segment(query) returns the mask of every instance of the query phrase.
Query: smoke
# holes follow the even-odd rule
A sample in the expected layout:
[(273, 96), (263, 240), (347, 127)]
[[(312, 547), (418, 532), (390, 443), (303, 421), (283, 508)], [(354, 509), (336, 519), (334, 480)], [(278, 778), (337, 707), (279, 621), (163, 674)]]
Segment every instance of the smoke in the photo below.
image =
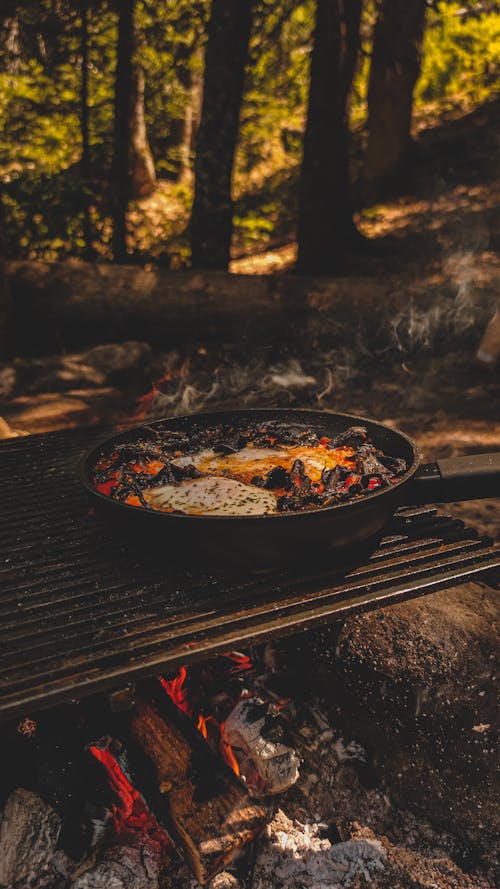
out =
[(202, 410), (207, 407), (269, 404), (285, 406), (298, 405), (321, 399), (333, 388), (333, 369), (328, 365), (305, 368), (299, 359), (291, 358), (267, 365), (264, 357), (248, 357), (224, 361), (213, 370), (211, 383), (205, 386), (195, 380), (207, 375), (195, 362), (185, 378), (170, 381), (154, 398), (151, 407), (152, 414), (170, 413), (176, 415)]
[[(387, 370), (398, 365), (406, 371), (410, 362), (459, 354), (461, 364), (468, 353), (471, 359), (493, 310), (497, 297), (484, 255), (489, 239), (489, 232), (482, 213), (473, 215), (466, 209), (466, 221), (461, 211), (436, 230), (437, 253), (419, 275), (415, 265), (405, 275), (393, 276), (386, 301), (374, 298), (358, 305), (349, 318), (349, 307), (330, 305), (308, 315), (295, 324), (289, 320), (283, 323), (282, 342), (265, 347), (258, 343), (238, 342), (230, 347), (201, 348), (187, 359), (177, 352), (164, 356), (164, 366), (172, 371), (151, 400), (151, 415), (181, 415), (208, 409), (263, 406), (336, 408), (359, 381), (367, 387)], [(443, 206), (438, 215), (443, 218)]]

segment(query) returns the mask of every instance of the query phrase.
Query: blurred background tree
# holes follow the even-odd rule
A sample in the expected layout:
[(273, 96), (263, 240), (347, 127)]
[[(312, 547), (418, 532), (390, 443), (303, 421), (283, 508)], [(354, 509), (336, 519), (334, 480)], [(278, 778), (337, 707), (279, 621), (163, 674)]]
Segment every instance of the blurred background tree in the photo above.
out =
[[(235, 22), (228, 0), (125, 0), (82, 0), (77, 4), (64, 0), (4, 0), (0, 17), (0, 169), (7, 257), (56, 260), (68, 256), (159, 263), (176, 268), (193, 264), (226, 268), (230, 255), (239, 256), (293, 241), (299, 225), (301, 266), (305, 270), (335, 272), (347, 241), (357, 250), (349, 182), (376, 184), (389, 178), (395, 188), (411, 158), (411, 135), (417, 129), (467, 112), (498, 96), (500, 65), (500, 13), (492, 0), (467, 0), (463, 3), (416, 0), (364, 0), (347, 69), (329, 57), (325, 44), (337, 41), (334, 18), (345, 6), (333, 0), (245, 0)], [(318, 14), (325, 15), (334, 31), (313, 33)], [(355, 188), (355, 200), (371, 191)]]

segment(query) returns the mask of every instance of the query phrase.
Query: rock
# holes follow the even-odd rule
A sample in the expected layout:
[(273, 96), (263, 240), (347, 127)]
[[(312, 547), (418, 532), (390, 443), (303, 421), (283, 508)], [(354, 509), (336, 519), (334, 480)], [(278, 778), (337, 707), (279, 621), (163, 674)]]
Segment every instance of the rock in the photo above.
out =
[(64, 427), (69, 428), (104, 421), (108, 423), (120, 420), (125, 413), (125, 402), (122, 393), (116, 389), (107, 387), (78, 390), (71, 390), (61, 394), (53, 392), (34, 396), (21, 396), (13, 399), (5, 409), (5, 415), (9, 425), (24, 431), (18, 434), (47, 432)]
[(471, 583), (426, 597), (346, 620), (338, 638), (335, 663), (336, 701), (340, 708), (336, 718), (338, 728), (364, 745), (376, 778), (401, 808), (407, 808), (460, 837), (474, 853), (492, 859), (497, 829), (498, 777), (496, 773), (495, 720), (498, 603), (495, 593), (482, 585)]
[(2, 440), (21, 436), (26, 434), (28, 434), (20, 430), (15, 429), (9, 425), (4, 418), (0, 417), (0, 440)]
[(12, 793), (6, 803), (0, 830), (0, 889), (24, 889), (48, 886), (55, 877), (51, 861), (58, 839), (61, 826), (61, 820), (57, 813), (35, 793), (19, 788)]
[(146, 846), (113, 846), (106, 851), (97, 865), (78, 878), (72, 885), (72, 889), (158, 889), (159, 883), (159, 872), (160, 866), (158, 857)]
[(12, 396), (16, 387), (17, 379), (16, 370), (14, 366), (10, 364), (0, 366), (0, 402)]
[(18, 370), (18, 385), (25, 393), (32, 394), (59, 392), (90, 387), (117, 386), (129, 386), (133, 389), (141, 389), (145, 381), (149, 382), (148, 371), (151, 360), (151, 348), (147, 343), (128, 342), (124, 343), (100, 345), (80, 353), (21, 361)]
[(106, 344), (94, 347), (81, 354), (81, 360), (98, 372), (102, 373), (109, 384), (117, 385), (131, 382), (136, 385), (142, 381), (144, 372), (151, 362), (152, 356), (152, 348), (148, 343), (131, 341), (126, 343)]

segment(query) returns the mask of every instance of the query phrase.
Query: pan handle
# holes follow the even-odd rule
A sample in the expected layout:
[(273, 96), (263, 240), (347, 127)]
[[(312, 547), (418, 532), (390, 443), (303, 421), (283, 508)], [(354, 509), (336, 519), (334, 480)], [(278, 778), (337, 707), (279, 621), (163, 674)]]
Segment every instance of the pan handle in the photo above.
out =
[(420, 504), (436, 502), (445, 502), (500, 497), (500, 452), (489, 454), (481, 454), (448, 458), (420, 466), (410, 484), (408, 492), (407, 503)]

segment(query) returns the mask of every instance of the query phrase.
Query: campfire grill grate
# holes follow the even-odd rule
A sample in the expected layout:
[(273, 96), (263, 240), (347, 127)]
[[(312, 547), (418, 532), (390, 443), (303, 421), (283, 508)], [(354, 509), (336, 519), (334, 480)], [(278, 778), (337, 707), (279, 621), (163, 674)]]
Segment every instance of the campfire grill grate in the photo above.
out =
[(178, 665), (271, 637), (419, 595), (487, 574), (500, 566), (500, 548), (450, 516), (440, 516), (431, 508), (405, 508), (400, 510), (375, 552), (358, 552), (341, 570), (319, 564), (307, 572), (291, 570), (261, 574), (210, 573), (167, 566), (166, 558), (147, 565), (110, 537), (107, 529), (90, 507), (77, 475), (80, 458), (105, 432), (88, 429), (8, 440), (0, 446), (0, 696), (0, 718), (4, 719), (122, 685), (134, 679), (175, 669)]

